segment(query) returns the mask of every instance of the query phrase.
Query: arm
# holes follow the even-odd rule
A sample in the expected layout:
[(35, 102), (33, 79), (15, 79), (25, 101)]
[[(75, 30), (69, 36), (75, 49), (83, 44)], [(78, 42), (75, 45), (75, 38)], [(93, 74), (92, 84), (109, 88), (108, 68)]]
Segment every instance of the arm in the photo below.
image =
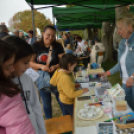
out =
[(49, 68), (45, 65), (40, 64), (36, 63), (35, 64), (36, 55), (35, 53), (32, 57), (31, 61), (30, 62), (30, 67), (34, 69), (35, 70), (36, 70), (40, 69), (44, 71), (48, 71), (49, 73)]
[(3, 97), (7, 100), (5, 101), (6, 109), (5, 106), (3, 107), (0, 106), (0, 108), (3, 112), (2, 116), (0, 116), (0, 126), (4, 127), (6, 132), (6, 134), (35, 134), (35, 131), (27, 114), (23, 103), (21, 98), (20, 94), (18, 94), (13, 97), (9, 97), (5, 96)]
[(44, 119), (42, 113), (41, 107), (38, 96), (36, 87), (35, 86), (32, 80), (30, 79), (31, 86), (31, 90), (30, 103), (35, 116), (35, 119), (37, 123), (38, 129), (38, 133), (41, 134), (47, 134), (45, 126)]
[(74, 84), (68, 76), (63, 76), (62, 79), (62, 83), (64, 84), (61, 85), (62, 89), (65, 89), (63, 91), (66, 95), (67, 96), (70, 98), (74, 98), (79, 96), (83, 94), (83, 90), (79, 90), (75, 91), (75, 82)]
[(112, 75), (119, 71), (119, 63), (117, 63), (113, 68), (106, 72), (100, 73), (98, 74), (104, 77)]
[(113, 68), (109, 70), (110, 74), (112, 75), (118, 72), (120, 68), (119, 63), (117, 63)]

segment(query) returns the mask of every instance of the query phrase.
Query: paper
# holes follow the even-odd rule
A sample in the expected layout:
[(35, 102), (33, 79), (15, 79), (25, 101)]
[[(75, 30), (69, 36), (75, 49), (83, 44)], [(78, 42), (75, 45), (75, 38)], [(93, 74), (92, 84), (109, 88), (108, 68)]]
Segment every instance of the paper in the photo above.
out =
[(25, 73), (32, 78), (33, 82), (35, 82), (39, 76), (39, 74), (31, 68), (30, 68), (28, 69), (27, 69)]
[[(80, 83), (82, 88), (88, 88), (89, 90), (89, 83)], [(90, 95), (90, 89), (88, 92), (83, 94), (82, 96)]]
[(76, 127), (76, 129), (75, 134), (92, 134), (90, 133), (94, 134), (97, 134), (96, 126), (92, 126), (90, 127)]

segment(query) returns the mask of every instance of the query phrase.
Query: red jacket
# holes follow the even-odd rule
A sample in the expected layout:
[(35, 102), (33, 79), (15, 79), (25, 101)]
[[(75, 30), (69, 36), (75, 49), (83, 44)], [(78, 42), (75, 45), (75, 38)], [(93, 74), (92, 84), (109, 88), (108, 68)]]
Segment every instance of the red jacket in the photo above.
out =
[(0, 134), (35, 134), (35, 131), (27, 114), (23, 103), (20, 94), (17, 95), (13, 97), (9, 97), (4, 95), (0, 96)]

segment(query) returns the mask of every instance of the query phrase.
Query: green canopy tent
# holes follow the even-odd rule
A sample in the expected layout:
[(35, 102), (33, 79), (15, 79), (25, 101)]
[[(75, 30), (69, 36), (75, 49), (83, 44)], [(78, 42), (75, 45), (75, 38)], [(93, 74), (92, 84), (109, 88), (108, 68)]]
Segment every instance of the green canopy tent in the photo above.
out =
[[(92, 9), (84, 7), (77, 6), (68, 8), (61, 8), (53, 7), (53, 14), (55, 18), (56, 16), (57, 22), (57, 27), (59, 30), (66, 29), (67, 29), (67, 25), (69, 29), (78, 29), (82, 28), (83, 30), (85, 27), (88, 28), (85, 26), (92, 27), (90, 26), (94, 27), (95, 23), (103, 22), (104, 21), (108, 21), (112, 23), (110, 24), (114, 23), (115, 19), (115, 9), (110, 7), (114, 7), (114, 5), (107, 5), (107, 9), (106, 7), (105, 10), (102, 11), (101, 8), (105, 7), (102, 5), (93, 5), (91, 6), (97, 9)], [(130, 12), (134, 12), (134, 7), (132, 6), (130, 6)], [(94, 24), (92, 25), (87, 25), (89, 22)], [(98, 24), (97, 27), (95, 28), (98, 28)], [(79, 26), (78, 24), (79, 21)], [(64, 24), (64, 28), (63, 26)], [(83, 25), (83, 28), (82, 27)]]
[[(53, 7), (53, 14), (55, 18), (56, 16), (57, 22), (57, 28), (60, 30), (64, 29), (60, 26), (63, 25), (65, 25), (69, 27), (69, 30), (70, 29), (73, 27), (76, 29), (80, 29), (80, 26), (83, 26), (83, 28), (92, 27), (100, 28), (102, 26), (99, 24), (100, 25), (96, 25), (96, 23), (100, 23), (103, 21), (107, 21), (114, 22), (115, 20), (115, 12), (114, 5), (107, 5), (107, 9), (106, 7), (105, 10), (102, 10), (103, 7), (104, 9), (104, 5), (92, 5), (93, 8), (82, 7), (78, 6), (67, 8), (61, 8)], [(89, 22), (93, 24), (92, 25), (88, 24)], [(77, 24), (79, 21), (79, 25)], [(71, 26), (72, 26), (71, 28), (70, 27)]]
[(63, 24), (58, 24), (57, 22), (57, 29), (60, 31), (65, 29), (72, 30), (84, 29), (89, 27), (96, 28), (101, 28), (102, 24), (103, 23), (96, 23), (90, 22), (82, 23), (76, 22), (78, 23)]
[(66, 5), (70, 4), (73, 5), (111, 5), (109, 4), (114, 5), (118, 4), (125, 5), (132, 4), (134, 1), (132, 0), (85, 0), (87, 1), (81, 0), (26, 0), (27, 2), (33, 5), (53, 5), (53, 4), (57, 5), (55, 4), (60, 5)]
[[(52, 7), (52, 6), (43, 7), (39, 8), (34, 8), (33, 5), (50, 5), (50, 4), (55, 6), (64, 5), (75, 5), (85, 7), (91, 8), (95, 9), (90, 5), (104, 5), (103, 8), (100, 9), (103, 10), (106, 8), (107, 8), (108, 5), (116, 5), (123, 6), (131, 4), (133, 4), (134, 2), (133, 0), (85, 0), (87, 1), (79, 0), (67, 0), (69, 1), (63, 0), (25, 0), (31, 8), (32, 12), (33, 28), (34, 34), (35, 32), (34, 21), (34, 17), (33, 10), (38, 10), (43, 8)], [(115, 7), (110, 7), (113, 8)]]

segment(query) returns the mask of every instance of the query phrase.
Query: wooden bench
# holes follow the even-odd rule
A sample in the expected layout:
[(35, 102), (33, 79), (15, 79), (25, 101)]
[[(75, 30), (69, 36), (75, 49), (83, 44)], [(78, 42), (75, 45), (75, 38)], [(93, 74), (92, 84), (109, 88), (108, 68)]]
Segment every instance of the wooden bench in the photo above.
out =
[(67, 116), (62, 116), (53, 118), (51, 119), (45, 120), (45, 124), (47, 132), (47, 134), (59, 134), (73, 131), (73, 120), (70, 115), (65, 115)]

